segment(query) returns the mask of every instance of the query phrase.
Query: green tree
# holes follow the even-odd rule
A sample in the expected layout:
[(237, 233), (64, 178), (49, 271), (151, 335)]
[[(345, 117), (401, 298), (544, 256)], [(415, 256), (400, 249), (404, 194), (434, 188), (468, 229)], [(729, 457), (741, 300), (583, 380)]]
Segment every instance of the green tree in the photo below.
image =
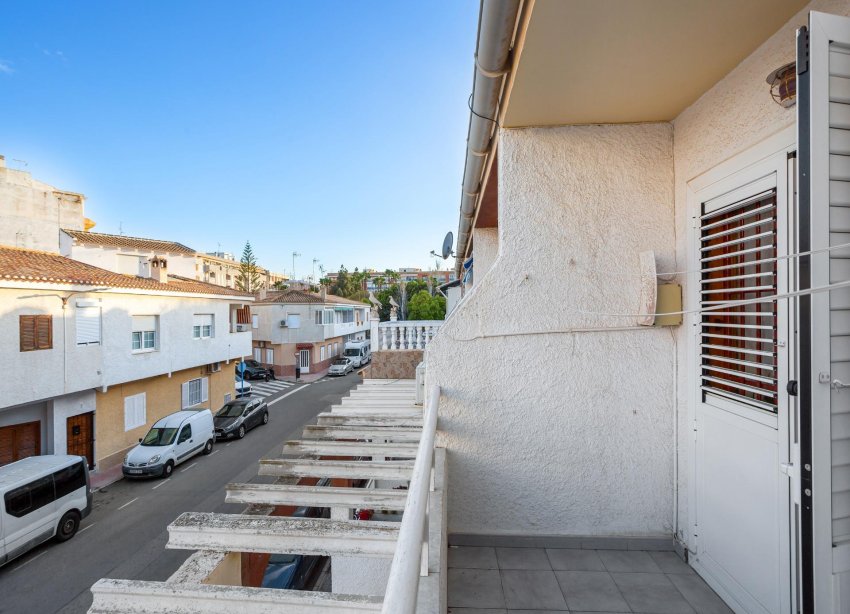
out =
[(283, 280), (279, 280), (273, 283), (273, 289), (278, 290), (285, 290), (287, 286), (286, 287), (286, 282)]
[(446, 308), (445, 299), (441, 296), (433, 296), (426, 290), (420, 290), (408, 300), (408, 320), (440, 320), (445, 318), (445, 312)]
[(390, 303), (390, 299), (391, 297), (395, 299), (397, 303), (401, 304), (401, 294), (398, 285), (393, 284), (377, 292), (376, 297), (381, 303), (381, 308), (379, 308), (379, 317), (380, 321), (389, 321), (391, 308)]
[(236, 280), (237, 289), (247, 292), (255, 292), (261, 288), (261, 277), (255, 256), (249, 241), (246, 241), (240, 262), (240, 268)]

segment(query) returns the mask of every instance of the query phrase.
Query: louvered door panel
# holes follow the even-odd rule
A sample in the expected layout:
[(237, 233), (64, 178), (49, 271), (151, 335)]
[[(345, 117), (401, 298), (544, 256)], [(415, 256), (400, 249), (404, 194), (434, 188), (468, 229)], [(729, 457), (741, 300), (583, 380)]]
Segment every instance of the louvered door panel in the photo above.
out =
[[(776, 251), (777, 247), (776, 190), (769, 190), (754, 197), (712, 211), (705, 206), (700, 220), (701, 304), (705, 311), (701, 319), (701, 387), (704, 393), (721, 397), (774, 413), (778, 403), (776, 340), (776, 304), (773, 298), (777, 289)], [(763, 301), (743, 305), (733, 304), (742, 301), (757, 301), (763, 297)]]

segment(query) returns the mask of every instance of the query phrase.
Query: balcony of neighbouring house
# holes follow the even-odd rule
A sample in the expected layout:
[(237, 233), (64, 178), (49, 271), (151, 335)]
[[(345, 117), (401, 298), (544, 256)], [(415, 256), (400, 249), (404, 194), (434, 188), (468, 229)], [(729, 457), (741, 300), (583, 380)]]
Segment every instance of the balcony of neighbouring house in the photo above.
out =
[(440, 320), (415, 320), (380, 322), (372, 319), (370, 332), (371, 338), (372, 362), (367, 373), (367, 377), (378, 379), (416, 379), (416, 368), (424, 360), (424, 350), (436, 335), (444, 321)]

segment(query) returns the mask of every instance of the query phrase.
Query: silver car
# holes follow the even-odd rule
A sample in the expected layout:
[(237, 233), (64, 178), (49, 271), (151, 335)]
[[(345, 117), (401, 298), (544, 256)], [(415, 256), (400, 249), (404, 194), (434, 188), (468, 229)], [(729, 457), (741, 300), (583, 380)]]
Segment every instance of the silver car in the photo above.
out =
[(344, 357), (340, 357), (333, 361), (328, 371), (328, 375), (342, 376), (346, 375), (354, 370), (353, 362), (348, 358)]

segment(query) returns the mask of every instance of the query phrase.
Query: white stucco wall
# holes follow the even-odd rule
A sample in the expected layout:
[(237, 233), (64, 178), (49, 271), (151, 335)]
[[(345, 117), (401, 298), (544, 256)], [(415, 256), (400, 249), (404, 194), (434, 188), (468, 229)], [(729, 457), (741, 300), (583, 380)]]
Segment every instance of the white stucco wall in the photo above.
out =
[(153, 257), (165, 259), (167, 263), (167, 270), (169, 275), (175, 275), (191, 279), (196, 279), (196, 259), (194, 254), (182, 254), (163, 252), (156, 252), (152, 250), (137, 250), (110, 248), (88, 245), (74, 244), (68, 241), (68, 236), (62, 233), (62, 243), (63, 255), (78, 261), (112, 271), (127, 274), (140, 274), (135, 271), (130, 272), (128, 268), (130, 255), (149, 261)]
[[(795, 29), (807, 23), (807, 15), (810, 10), (846, 15), (850, 14), (850, 4), (845, 0), (816, 0), (799, 13), (714, 86), (674, 120), (675, 202), (675, 216), (677, 232), (676, 255), (676, 270), (687, 269), (688, 257), (687, 231), (688, 217), (686, 194), (688, 182), (787, 127), (795, 124), (795, 108), (783, 109), (772, 100), (765, 78), (772, 70), (795, 59), (796, 47)], [(694, 379), (686, 369), (688, 353), (694, 351), (684, 329), (677, 331), (677, 358), (680, 366), (677, 385), (679, 473), (678, 502), (680, 537), (687, 541), (689, 516), (688, 483), (690, 440), (687, 408)], [(684, 297), (689, 296), (685, 277), (678, 280), (685, 286)], [(686, 309), (695, 307), (686, 303)]]
[[(43, 288), (44, 284), (23, 284), (18, 288), (0, 288), (0, 339), (6, 340), (5, 351), (0, 352), (0, 372), (5, 374), (0, 380), (0, 413), (6, 407), (145, 378), (201, 365), (251, 355), (251, 332), (230, 333), (229, 320), (230, 303), (241, 304), (243, 299), (214, 299), (199, 297), (160, 296), (106, 292), (73, 295), (68, 301), (64, 328), (60, 296), (68, 295), (72, 287)], [(19, 352), (19, 317), (23, 314), (53, 315), (53, 349)], [(76, 346), (75, 308), (78, 300), (98, 301), (102, 308), (101, 345)], [(135, 354), (131, 350), (132, 315), (160, 315), (159, 348), (154, 352)], [(192, 338), (193, 315), (214, 313), (215, 338), (197, 340)], [(63, 329), (67, 335), (67, 344), (63, 338)]]
[(473, 242), (474, 272), (473, 285), (479, 282), (490, 269), (495, 261), (498, 254), (498, 228), (475, 228), (473, 231)]
[(83, 229), (83, 208), (84, 200), (82, 195), (60, 191), (51, 186), (36, 180), (27, 172), (6, 168), (4, 162), (0, 158), (0, 245), (10, 246), (55, 252), (59, 252), (60, 228)]
[(448, 449), (449, 477), (448, 532), (500, 534), (659, 535), (673, 532), (673, 342), (669, 330), (645, 328), (602, 332), (558, 332), (584, 328), (634, 327), (635, 319), (576, 312), (638, 313), (639, 309), (638, 252), (654, 249), (661, 267), (672, 263), (674, 253), (672, 130), (669, 124), (507, 129), (500, 138), (498, 258), (451, 315), (426, 351), (428, 384), (441, 384), (444, 396), (440, 406), (439, 439)]

